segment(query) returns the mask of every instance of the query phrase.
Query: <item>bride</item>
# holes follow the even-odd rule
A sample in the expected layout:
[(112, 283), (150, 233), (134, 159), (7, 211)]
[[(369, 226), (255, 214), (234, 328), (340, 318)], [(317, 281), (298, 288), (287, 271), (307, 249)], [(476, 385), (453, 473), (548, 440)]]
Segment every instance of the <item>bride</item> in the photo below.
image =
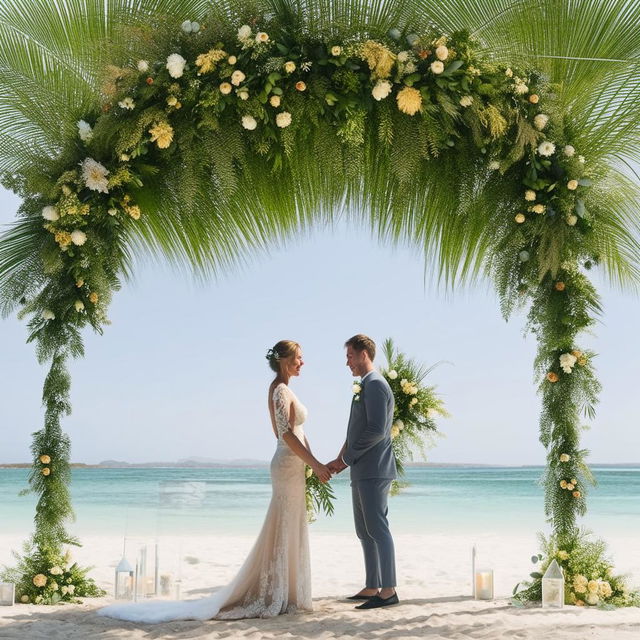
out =
[(330, 471), (313, 456), (303, 430), (307, 411), (288, 386), (290, 378), (299, 375), (303, 362), (301, 348), (297, 342), (283, 340), (267, 351), (267, 359), (276, 376), (269, 388), (268, 404), (272, 427), (277, 440), (277, 447), (271, 462), (272, 498), (263, 527), (253, 548), (233, 581), (210, 597), (185, 601), (156, 601), (110, 605), (97, 611), (101, 615), (135, 622), (158, 623), (172, 620), (201, 619), (232, 619), (262, 617), (271, 617), (300, 610), (312, 610), (309, 546), (305, 493), (305, 463), (309, 465), (322, 482), (327, 482), (331, 476)]

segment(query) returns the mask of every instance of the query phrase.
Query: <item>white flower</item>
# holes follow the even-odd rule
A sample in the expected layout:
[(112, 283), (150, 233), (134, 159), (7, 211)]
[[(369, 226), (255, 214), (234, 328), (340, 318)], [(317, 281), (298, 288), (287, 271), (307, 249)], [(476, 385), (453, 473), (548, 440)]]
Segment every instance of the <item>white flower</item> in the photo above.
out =
[(397, 371), (396, 371), (392, 369), (388, 373), (388, 378), (393, 380), (397, 379), (398, 375)]
[(578, 157), (578, 161), (583, 164), (585, 163), (585, 157), (583, 155), (579, 155)]
[(536, 193), (534, 190), (528, 189), (530, 190), (526, 190), (524, 196), (525, 200), (530, 201), (535, 201), (536, 197)]
[(588, 591), (591, 593), (597, 594), (599, 590), (599, 585), (598, 581), (594, 580), (589, 580), (587, 587)]
[(566, 220), (566, 223), (570, 226), (574, 226), (577, 224), (578, 218), (576, 215), (569, 215)]
[(234, 86), (238, 86), (244, 81), (246, 77), (244, 73), (239, 70), (237, 70), (232, 73), (231, 78), (231, 82)]
[(110, 173), (103, 165), (91, 158), (86, 158), (81, 165), (82, 167), (82, 176), (86, 186), (88, 188), (99, 192), (108, 193), (108, 180), (106, 176)]
[(249, 96), (249, 92), (246, 88), (242, 88), (244, 89), (240, 89), (237, 93), (237, 95), (241, 100), (245, 101), (248, 100)]
[(186, 60), (179, 54), (175, 53), (168, 56), (166, 64), (166, 67), (169, 72), (170, 76), (174, 78), (179, 78), (183, 75), (185, 66), (186, 66)]
[(279, 107), (281, 103), (281, 97), (277, 95), (272, 95), (269, 101), (271, 106), (274, 107)]
[(342, 52), (342, 47), (338, 46), (333, 46), (331, 49), (331, 55), (334, 56), (340, 56)]
[(410, 402), (410, 406), (417, 404), (418, 400), (419, 399), (415, 398), (416, 397), (412, 398)]
[(436, 57), (440, 60), (443, 61), (447, 59), (449, 55), (449, 51), (447, 47), (445, 45), (441, 45), (436, 48), (435, 53)]
[(441, 74), (444, 70), (444, 64), (440, 61), (439, 60), (432, 63), (431, 62), (430, 68), (432, 72), (433, 73), (437, 75), (437, 74)]
[(278, 127), (282, 128), (286, 128), (291, 124), (292, 118), (291, 114), (288, 112), (282, 112), (277, 114), (276, 119), (276, 123)]
[(500, 167), (500, 162), (495, 160), (488, 163), (488, 169), (494, 171), (499, 169)]
[(57, 210), (54, 206), (48, 205), (50, 206), (45, 206), (42, 210), (42, 216), (45, 220), (52, 221), (56, 221), (60, 218), (59, 214)]
[(66, 595), (68, 590), (68, 587), (64, 585), (61, 587), (61, 591), (62, 595)]
[(460, 100), (459, 102), (461, 106), (466, 107), (470, 107), (473, 102), (473, 97), (471, 96), (463, 96)]
[(117, 215), (118, 211), (116, 208), (110, 208), (109, 210), (108, 208), (108, 213), (110, 216), (114, 216)]
[(417, 69), (416, 65), (412, 62), (407, 62), (405, 65), (404, 69), (405, 73), (410, 74), (414, 73)]
[(77, 121), (78, 133), (80, 139), (84, 142), (89, 142), (93, 136), (93, 132), (92, 128), (89, 123), (83, 120)]
[(47, 309), (45, 309), (42, 314), (42, 318), (45, 320), (53, 320), (55, 319), (55, 315), (51, 310)]
[(137, 68), (139, 72), (144, 73), (148, 71), (149, 69), (149, 65), (148, 61), (144, 60), (139, 60), (137, 64)]
[(235, 65), (237, 61), (237, 57), (232, 55), (231, 57), (230, 55), (227, 61), (229, 65)]
[(509, 68), (508, 67), (505, 71), (505, 75), (510, 78), (513, 76), (513, 71)]
[(403, 421), (399, 420), (397, 420), (394, 422), (394, 426), (397, 426), (398, 430), (401, 431), (404, 429), (404, 425)]
[(579, 185), (578, 181), (574, 179), (572, 180), (570, 180), (567, 184), (567, 188), (570, 190), (576, 190)]
[(392, 85), (389, 81), (385, 80), (378, 80), (378, 81), (372, 90), (372, 95), (376, 101), (380, 101), (384, 99), (391, 93), (392, 89)]
[(242, 41), (246, 40), (250, 38), (252, 33), (251, 28), (249, 25), (244, 25), (239, 28), (237, 36), (240, 41)]
[(537, 150), (539, 155), (546, 157), (552, 156), (556, 149), (555, 144), (549, 141), (544, 141), (539, 145)]
[(120, 156), (120, 160), (123, 162), (128, 162), (130, 159), (130, 155), (128, 154), (122, 153)]
[(64, 573), (63, 572), (62, 568), (58, 566), (55, 566), (50, 569), (50, 574), (55, 575), (61, 575)]
[(361, 391), (361, 385), (357, 383), (354, 383), (352, 386), (352, 392), (355, 394), (359, 394)]
[(393, 425), (391, 429), (390, 434), (391, 438), (394, 439), (399, 435), (400, 431), (396, 425)]
[(532, 211), (537, 214), (541, 214), (545, 212), (546, 208), (545, 205), (538, 203), (532, 207)]
[(526, 94), (529, 90), (528, 86), (522, 82), (520, 82), (515, 84), (514, 88), (514, 92), (519, 95), (521, 95)]
[(563, 152), (565, 156), (569, 157), (573, 157), (575, 153), (575, 149), (572, 145), (567, 145), (563, 148)]
[(565, 353), (560, 355), (559, 359), (560, 365), (564, 372), (570, 374), (574, 366), (577, 361), (577, 359), (573, 354), (569, 353)]
[(133, 110), (135, 108), (135, 104), (134, 100), (130, 97), (127, 97), (122, 100), (118, 102), (118, 104), (121, 108), (129, 110)]
[(295, 63), (292, 61), (286, 61), (284, 65), (284, 69), (286, 73), (292, 73), (295, 71), (296, 67)]
[(84, 310), (84, 303), (80, 300), (76, 300), (74, 304), (75, 310), (78, 312), (80, 312)]
[(407, 62), (409, 58), (409, 52), (407, 51), (402, 51), (397, 54), (397, 58), (398, 62), (403, 63)]
[(255, 130), (257, 126), (257, 122), (255, 118), (253, 116), (249, 115), (244, 115), (242, 118), (242, 125), (245, 129), (250, 130)]
[(560, 455), (560, 462), (568, 462), (570, 459), (570, 455), (565, 453), (564, 453)]
[(534, 126), (539, 130), (543, 130), (548, 123), (549, 117), (545, 114), (539, 113), (534, 118)]
[(265, 43), (269, 41), (269, 35), (265, 32), (259, 32), (256, 34), (255, 41), (258, 43)]
[(73, 594), (75, 590), (75, 585), (71, 584), (67, 586), (68, 593)]
[(74, 245), (79, 246), (84, 245), (87, 239), (86, 235), (83, 231), (75, 229), (71, 234), (71, 239)]
[(226, 95), (230, 94), (233, 89), (231, 84), (227, 82), (224, 82), (219, 85), (219, 89), (222, 94)]

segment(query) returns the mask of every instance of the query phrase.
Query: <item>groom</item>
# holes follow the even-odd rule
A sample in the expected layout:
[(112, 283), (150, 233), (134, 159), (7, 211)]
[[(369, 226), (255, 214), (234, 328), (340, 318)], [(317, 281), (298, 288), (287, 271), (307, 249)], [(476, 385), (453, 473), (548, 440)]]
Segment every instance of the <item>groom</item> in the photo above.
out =
[(391, 443), (391, 430), (394, 408), (393, 394), (386, 380), (375, 371), (373, 363), (376, 347), (374, 341), (361, 333), (346, 341), (347, 365), (354, 376), (361, 376), (360, 391), (354, 394), (352, 402), (346, 440), (337, 458), (327, 465), (332, 473), (338, 473), (350, 466), (354, 518), (356, 531), (363, 548), (366, 573), (365, 588), (348, 599), (365, 601), (356, 609), (370, 609), (397, 604), (394, 543), (389, 529), (387, 517), (387, 500), (392, 481), (396, 478), (396, 465)]

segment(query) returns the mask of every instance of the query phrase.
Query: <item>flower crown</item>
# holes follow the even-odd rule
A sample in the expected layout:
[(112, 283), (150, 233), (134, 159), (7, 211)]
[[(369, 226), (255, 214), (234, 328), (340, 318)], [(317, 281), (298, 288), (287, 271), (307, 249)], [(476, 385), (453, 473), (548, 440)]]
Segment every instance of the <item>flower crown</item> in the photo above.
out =
[(273, 348), (269, 348), (265, 357), (266, 359), (270, 361), (272, 360), (279, 361), (280, 357), (280, 356), (277, 351), (276, 352)]

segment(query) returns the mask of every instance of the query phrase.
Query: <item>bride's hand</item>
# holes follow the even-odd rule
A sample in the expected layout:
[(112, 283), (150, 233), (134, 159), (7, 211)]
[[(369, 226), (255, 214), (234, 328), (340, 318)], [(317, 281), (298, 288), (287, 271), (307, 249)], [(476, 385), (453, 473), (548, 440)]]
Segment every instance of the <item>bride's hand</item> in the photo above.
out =
[(331, 478), (331, 473), (329, 469), (326, 465), (319, 463), (314, 466), (313, 470), (315, 474), (320, 480), (320, 481), (324, 483), (328, 482)]

